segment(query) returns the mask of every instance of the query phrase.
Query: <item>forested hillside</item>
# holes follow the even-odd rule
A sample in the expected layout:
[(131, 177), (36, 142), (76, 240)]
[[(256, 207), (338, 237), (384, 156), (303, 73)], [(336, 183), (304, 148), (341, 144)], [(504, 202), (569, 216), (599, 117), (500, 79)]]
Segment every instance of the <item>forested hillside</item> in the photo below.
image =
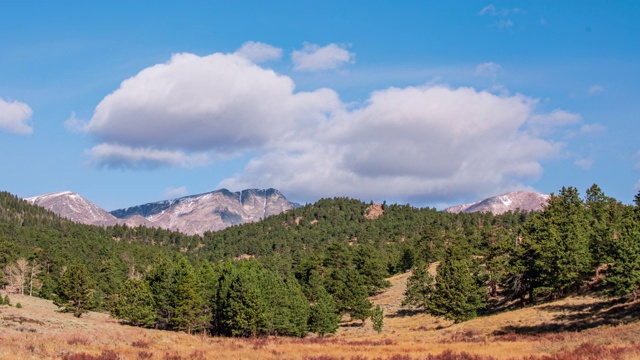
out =
[[(576, 188), (564, 188), (551, 197), (545, 211), (535, 213), (517, 212), (495, 216), (489, 213), (454, 214), (402, 205), (382, 205), (380, 214), (367, 216), (373, 205), (346, 198), (325, 199), (264, 220), (198, 236), (188, 236), (164, 230), (118, 226), (103, 228), (75, 224), (5, 193), (0, 194), (0, 261), (7, 290), (53, 299), (64, 310), (80, 316), (89, 308), (103, 309), (133, 325), (235, 336), (327, 334), (335, 331), (343, 314), (362, 321), (378, 313), (367, 297), (385, 289), (387, 276), (413, 269), (404, 300), (405, 306), (459, 321), (504, 308), (513, 301), (521, 306), (565, 296), (589, 288), (614, 296), (630, 294), (636, 299), (640, 282), (640, 197), (635, 197), (636, 206), (628, 206), (606, 196), (594, 184), (582, 199)], [(436, 276), (427, 270), (434, 262), (439, 264)]]

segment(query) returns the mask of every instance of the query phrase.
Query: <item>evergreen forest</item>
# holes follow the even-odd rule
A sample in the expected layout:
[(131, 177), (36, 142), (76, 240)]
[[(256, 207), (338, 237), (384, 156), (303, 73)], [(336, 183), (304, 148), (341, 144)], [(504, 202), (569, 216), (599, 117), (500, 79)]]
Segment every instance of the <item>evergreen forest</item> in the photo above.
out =
[(373, 307), (368, 298), (389, 286), (386, 277), (412, 270), (402, 304), (407, 308), (460, 322), (492, 312), (553, 300), (587, 291), (637, 302), (640, 291), (640, 193), (630, 206), (605, 195), (596, 184), (581, 195), (577, 188), (565, 187), (552, 196), (542, 212), (528, 212), (451, 214), (433, 209), (383, 203), (383, 214), (376, 218), (367, 215), (372, 204), (346, 198), (324, 199), (255, 223), (240, 225), (194, 237), (161, 229), (120, 226), (101, 227), (76, 224), (5, 192), (0, 193), (0, 280), (5, 291), (50, 299), (64, 311), (80, 317), (89, 310), (105, 311), (129, 325), (204, 334), (242, 337), (323, 335), (335, 332), (344, 319), (364, 323), (368, 318), (382, 330), (382, 309)]

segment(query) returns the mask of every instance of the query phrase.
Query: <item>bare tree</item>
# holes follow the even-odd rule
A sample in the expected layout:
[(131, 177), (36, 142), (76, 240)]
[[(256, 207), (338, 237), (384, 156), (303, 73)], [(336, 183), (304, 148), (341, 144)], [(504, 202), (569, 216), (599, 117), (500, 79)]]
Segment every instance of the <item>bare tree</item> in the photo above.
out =
[(38, 276), (42, 271), (42, 267), (34, 260), (31, 264), (31, 269), (29, 275), (29, 296), (33, 296), (33, 292), (34, 286), (36, 289), (40, 289), (42, 287), (42, 283), (38, 277)]
[(5, 280), (7, 283), (7, 290), (13, 293), (24, 294), (25, 279), (27, 274), (28, 267), (28, 263), (26, 259), (20, 257), (14, 264), (10, 264), (6, 265), (4, 269)]

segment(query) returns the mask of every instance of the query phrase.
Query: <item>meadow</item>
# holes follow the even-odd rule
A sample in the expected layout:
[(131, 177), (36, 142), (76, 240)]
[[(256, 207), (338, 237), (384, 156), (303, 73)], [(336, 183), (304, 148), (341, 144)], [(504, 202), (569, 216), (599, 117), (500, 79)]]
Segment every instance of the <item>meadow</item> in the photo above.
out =
[(512, 359), (535, 360), (606, 359), (640, 359), (640, 324), (637, 320), (639, 305), (635, 303), (591, 296), (587, 294), (549, 303), (484, 316), (457, 324), (424, 314), (403, 309), (400, 305), (408, 273), (389, 278), (393, 287), (371, 298), (372, 302), (381, 306), (385, 312), (384, 327), (380, 335), (373, 330), (371, 322), (344, 321), (337, 333), (322, 338), (312, 334), (304, 338), (269, 337), (265, 338), (232, 338), (203, 336), (126, 326), (104, 313), (90, 312), (80, 318), (57, 312), (57, 308), (49, 301), (27, 296), (10, 295), (12, 306), (0, 305), (0, 359), (63, 359), (70, 360), (163, 359), (168, 360), (191, 359), (234, 359), (381, 360), (453, 359), (468, 360)]

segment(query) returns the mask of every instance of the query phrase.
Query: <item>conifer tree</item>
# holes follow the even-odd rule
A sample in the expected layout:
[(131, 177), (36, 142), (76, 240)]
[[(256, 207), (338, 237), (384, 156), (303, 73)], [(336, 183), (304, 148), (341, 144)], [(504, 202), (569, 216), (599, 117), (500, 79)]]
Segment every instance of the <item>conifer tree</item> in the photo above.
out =
[(338, 314), (342, 314), (349, 313), (352, 319), (357, 319), (363, 322), (370, 316), (370, 312), (372, 305), (368, 298), (368, 290), (362, 278), (358, 272), (352, 268), (339, 268), (331, 271), (330, 275), (326, 280), (327, 283), (326, 288), (331, 295), (335, 302)]
[(524, 235), (522, 246), (519, 250), (520, 265), (515, 267), (524, 271), (525, 278), (529, 279), (529, 293), (533, 303), (535, 294), (549, 294), (554, 297), (563, 296), (569, 291), (577, 288), (591, 275), (592, 261), (589, 245), (590, 241), (590, 229), (584, 204), (580, 198), (577, 189), (571, 187), (567, 188), (563, 187), (558, 195), (552, 195), (547, 206), (543, 212), (535, 214), (523, 225)]
[(477, 316), (479, 311), (485, 308), (486, 304), (486, 291), (485, 286), (473, 275), (477, 273), (477, 269), (472, 268), (471, 254), (464, 247), (453, 245), (447, 251), (445, 257), (437, 269), (436, 283), (435, 291), (431, 297), (427, 311), (434, 316), (442, 316), (448, 319), (458, 322), (471, 319)]
[(54, 304), (59, 307), (61, 312), (71, 312), (75, 317), (79, 317), (93, 308), (91, 301), (94, 288), (85, 265), (73, 264), (68, 266), (60, 281), (54, 300)]
[(613, 263), (610, 269), (610, 274), (605, 278), (605, 282), (611, 286), (610, 292), (614, 295), (623, 295), (632, 294), (634, 302), (640, 298), (640, 258), (640, 191), (634, 200), (635, 207), (628, 209), (622, 221), (623, 225), (620, 233), (614, 243)]
[(177, 298), (179, 291), (179, 284), (176, 266), (174, 262), (166, 258), (162, 258), (159, 262), (146, 276), (146, 280), (149, 284), (156, 310), (156, 317), (155, 324), (157, 328), (164, 329), (168, 329), (173, 323)]
[(207, 319), (203, 299), (197, 291), (197, 287), (190, 264), (186, 263), (187, 267), (183, 268), (184, 274), (180, 279), (178, 287), (178, 294), (176, 294), (175, 313), (172, 319), (172, 324), (176, 329), (186, 331), (189, 335), (194, 331), (201, 331), (206, 325)]
[(373, 324), (373, 328), (377, 333), (381, 333), (383, 329), (384, 313), (380, 305), (377, 305), (372, 309), (371, 314), (371, 319)]
[(406, 291), (404, 293), (404, 298), (402, 304), (402, 306), (419, 309), (428, 309), (430, 300), (435, 290), (435, 279), (429, 272), (429, 267), (427, 263), (423, 262), (420, 262), (414, 267), (412, 275), (408, 278)]
[(309, 327), (309, 331), (316, 333), (322, 337), (327, 334), (331, 333), (335, 333), (338, 328), (339, 321), (339, 317), (336, 313), (335, 306), (333, 300), (323, 287), (316, 289), (315, 298), (310, 308)]
[(124, 320), (135, 326), (149, 326), (154, 323), (156, 314), (153, 299), (153, 295), (146, 281), (138, 279), (127, 279), (123, 284), (114, 303), (112, 313), (114, 317)]
[(241, 267), (238, 271), (238, 275), (230, 283), (223, 306), (221, 307), (222, 313), (222, 317), (221, 321), (225, 332), (233, 336), (256, 336), (268, 332), (268, 321), (266, 313), (269, 309), (264, 301), (260, 287), (256, 269), (248, 267)]

